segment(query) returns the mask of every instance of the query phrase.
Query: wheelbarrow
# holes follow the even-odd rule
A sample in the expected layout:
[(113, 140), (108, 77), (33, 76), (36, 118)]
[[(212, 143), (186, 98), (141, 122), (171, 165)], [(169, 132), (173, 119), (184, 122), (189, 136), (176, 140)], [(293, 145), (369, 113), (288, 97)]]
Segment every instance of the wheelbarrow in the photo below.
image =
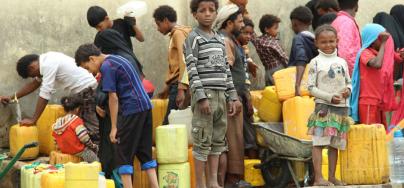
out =
[(255, 168), (260, 169), (262, 173), (262, 175), (267, 187), (282, 188), (287, 187), (287, 186), (292, 178), (297, 188), (301, 186), (301, 185), (292, 167), (292, 162), (303, 162), (305, 167), (305, 173), (303, 183), (302, 181), (303, 186), (308, 186), (313, 179), (311, 176), (313, 171), (312, 158), (312, 141), (301, 140), (281, 133), (284, 126), (280, 123), (270, 124), (272, 123), (255, 123), (257, 132), (257, 141), (259, 145), (261, 164), (255, 165)]
[[(23, 146), (11, 160), (5, 168), (1, 171), (0, 172), (0, 182), (2, 179), (8, 172), (13, 166), (20, 158), (25, 151), (26, 149), (36, 147), (38, 146), (38, 144), (37, 142), (34, 142), (27, 144)], [(7, 157), (7, 155), (5, 154), (0, 154), (0, 168), (2, 167), (2, 163)]]

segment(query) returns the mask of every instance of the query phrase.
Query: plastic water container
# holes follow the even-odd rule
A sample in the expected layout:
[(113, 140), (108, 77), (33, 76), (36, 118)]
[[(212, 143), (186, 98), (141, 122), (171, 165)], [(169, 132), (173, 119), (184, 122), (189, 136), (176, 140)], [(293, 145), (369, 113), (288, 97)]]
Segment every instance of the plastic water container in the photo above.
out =
[(106, 188), (107, 180), (106, 182), (105, 173), (103, 172), (99, 172), (98, 184), (98, 188)]
[(401, 130), (399, 130), (394, 132), (394, 138), (391, 144), (390, 155), (390, 171), (391, 169), (390, 178), (392, 183), (404, 183), (404, 136)]
[(134, 0), (136, 1), (131, 1), (121, 6), (117, 9), (117, 16), (123, 18), (124, 16), (135, 17), (140, 17), (146, 14), (147, 12), (147, 6), (146, 2), (142, 1), (138, 1)]
[(188, 133), (188, 146), (192, 146), (193, 145), (193, 141), (191, 133), (192, 127), (192, 119), (193, 115), (192, 111), (190, 107), (186, 108), (188, 109), (180, 110), (171, 110), (171, 111), (168, 117), (169, 123), (170, 124), (182, 124), (186, 125)]

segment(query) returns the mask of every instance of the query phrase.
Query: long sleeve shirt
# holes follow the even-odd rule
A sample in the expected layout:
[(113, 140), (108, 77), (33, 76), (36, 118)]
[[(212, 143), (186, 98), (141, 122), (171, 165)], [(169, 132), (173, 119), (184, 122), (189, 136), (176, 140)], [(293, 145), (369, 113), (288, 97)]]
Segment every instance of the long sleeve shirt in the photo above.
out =
[(225, 91), (227, 96), (226, 96), (228, 100), (237, 100), (238, 98), (232, 79), (232, 77), (226, 55), (226, 50), (224, 42), (224, 37), (215, 32), (213, 37), (211, 37), (198, 28), (194, 28), (185, 41), (184, 47), (185, 51), (185, 57), (187, 65), (187, 70), (190, 82), (190, 88), (196, 101), (207, 98), (205, 93), (205, 89), (220, 90)]
[(348, 72), (348, 68), (347, 64), (345, 60), (337, 56), (337, 51), (331, 54), (325, 54), (319, 50), (319, 55), (311, 60), (309, 67), (308, 84), (308, 88), (310, 92), (315, 98), (315, 102), (334, 106), (339, 107), (348, 107), (348, 99), (342, 100), (340, 104), (332, 104), (332, 99), (334, 95), (341, 96), (342, 91), (346, 88), (352, 89), (351, 80)]
[(50, 52), (40, 55), (39, 62), (39, 67), (40, 73), (42, 77), (38, 79), (41, 81), (39, 96), (47, 100), (50, 100), (52, 95), (56, 92), (56, 86), (62, 87), (67, 93), (76, 94), (87, 88), (91, 87), (92, 89), (96, 89), (97, 85), (96, 79), (86, 70), (82, 68), (77, 66), (74, 59), (68, 56), (61, 53), (55, 52)]

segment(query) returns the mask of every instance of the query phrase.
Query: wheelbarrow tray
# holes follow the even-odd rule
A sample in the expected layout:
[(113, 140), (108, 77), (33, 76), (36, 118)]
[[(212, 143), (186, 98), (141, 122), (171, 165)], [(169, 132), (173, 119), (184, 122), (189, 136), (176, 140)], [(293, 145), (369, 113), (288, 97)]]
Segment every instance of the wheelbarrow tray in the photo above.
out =
[(301, 140), (287, 135), (277, 131), (272, 128), (273, 126), (269, 125), (265, 123), (255, 123), (258, 137), (261, 137), (263, 143), (258, 142), (261, 147), (265, 147), (271, 150), (275, 154), (282, 156), (288, 157), (305, 159), (311, 157), (312, 153), (312, 141), (305, 140)]

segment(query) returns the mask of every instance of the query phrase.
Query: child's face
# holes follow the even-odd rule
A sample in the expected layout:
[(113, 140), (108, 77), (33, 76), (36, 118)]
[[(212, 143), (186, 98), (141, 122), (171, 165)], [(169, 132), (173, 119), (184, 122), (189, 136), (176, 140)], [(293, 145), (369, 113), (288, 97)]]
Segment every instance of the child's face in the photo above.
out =
[(89, 61), (86, 62), (82, 62), (80, 66), (85, 69), (89, 71), (89, 72), (95, 76), (95, 74), (96, 76), (98, 72), (99, 73), (100, 66), (95, 57), (94, 56), (90, 56)]
[(338, 43), (337, 37), (335, 33), (331, 31), (323, 31), (317, 36), (315, 41), (316, 47), (326, 54), (332, 54), (335, 50), (337, 46), (337, 41)]
[(39, 61), (36, 61), (32, 63), (28, 66), (28, 76), (32, 78), (39, 77), (41, 76), (39, 68)]
[(333, 12), (337, 12), (337, 10), (335, 10), (332, 8), (326, 9), (322, 8), (318, 8), (317, 11), (318, 15), (321, 16), (325, 15), (325, 14)]
[(247, 45), (250, 41), (252, 37), (253, 33), (254, 32), (252, 27), (250, 26), (246, 26), (241, 30), (241, 34), (240, 34), (237, 39), (240, 43), (242, 45)]
[(271, 36), (274, 37), (276, 37), (278, 35), (279, 27), (279, 23), (275, 23), (272, 27), (266, 28), (266, 33)]
[(198, 21), (199, 25), (203, 26), (204, 27), (211, 28), (216, 18), (217, 14), (217, 11), (214, 2), (208, 1), (203, 1), (199, 3), (197, 11), (194, 13), (193, 14), (194, 18)]
[(291, 25), (292, 29), (294, 32), (296, 34), (300, 32), (299, 25), (300, 25), (300, 21), (296, 20), (297, 19), (292, 19), (291, 21)]
[(97, 25), (96, 28), (99, 31), (104, 31), (106, 29), (111, 28), (113, 24), (111, 20), (110, 20), (108, 16), (106, 16), (104, 20)]
[(171, 29), (170, 30), (170, 25), (171, 25), (168, 19), (166, 17), (163, 21), (155, 20), (155, 22), (157, 26), (157, 30), (164, 35), (168, 34), (169, 33)]

